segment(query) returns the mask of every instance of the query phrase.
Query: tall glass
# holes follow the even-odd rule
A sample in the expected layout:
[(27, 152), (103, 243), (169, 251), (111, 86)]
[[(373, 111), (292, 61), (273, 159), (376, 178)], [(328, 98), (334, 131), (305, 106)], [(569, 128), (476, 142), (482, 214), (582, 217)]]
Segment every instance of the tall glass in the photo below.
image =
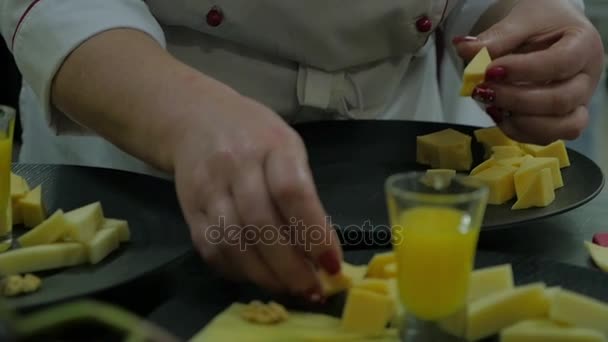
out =
[(485, 212), (489, 190), (483, 183), (470, 177), (457, 175), (450, 176), (420, 172), (412, 172), (390, 176), (385, 185), (390, 222), (392, 227), (393, 245), (397, 260), (399, 296), (406, 313), (406, 321), (402, 325), (402, 341), (446, 341), (457, 340), (439, 328), (441, 321), (456, 315), (465, 308), (471, 271), (473, 271), (476, 248), (480, 229)]
[(10, 188), (10, 176), (12, 160), (12, 153), (14, 129), (14, 125), (16, 114), (15, 110), (10, 107), (0, 105), (0, 244), (10, 243), (12, 239), (12, 214)]

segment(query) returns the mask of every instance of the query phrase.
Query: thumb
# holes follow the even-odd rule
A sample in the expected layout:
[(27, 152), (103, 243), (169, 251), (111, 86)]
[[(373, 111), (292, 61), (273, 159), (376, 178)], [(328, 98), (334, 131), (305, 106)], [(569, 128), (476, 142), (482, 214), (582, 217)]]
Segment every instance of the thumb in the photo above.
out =
[(528, 36), (527, 32), (521, 24), (513, 15), (509, 15), (504, 19), (480, 34), (476, 37), (457, 37), (453, 39), (453, 43), (460, 57), (467, 63), (472, 60), (475, 56), (483, 47), (487, 47), (490, 54), (493, 59), (499, 58), (515, 51), (527, 40)]

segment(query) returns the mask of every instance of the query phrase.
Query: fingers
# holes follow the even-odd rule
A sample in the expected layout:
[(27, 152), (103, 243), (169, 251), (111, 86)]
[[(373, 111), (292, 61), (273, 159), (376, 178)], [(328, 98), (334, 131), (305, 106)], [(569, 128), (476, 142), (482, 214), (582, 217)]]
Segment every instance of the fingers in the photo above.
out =
[(507, 119), (502, 121), (499, 125), (505, 134), (517, 141), (524, 143), (530, 143), (542, 145), (549, 144), (560, 139), (573, 140), (579, 137), (582, 133), (587, 125), (589, 120), (588, 108), (580, 106), (571, 113), (565, 116), (534, 116), (519, 114), (515, 114)]
[(479, 86), (474, 90), (473, 95), (474, 99), (488, 105), (494, 105), (507, 111), (514, 113), (525, 113), (529, 115), (560, 116), (566, 115), (576, 110), (579, 106), (586, 105), (586, 102), (593, 92), (592, 81), (589, 75), (580, 73), (568, 81), (541, 86), (533, 85), (516, 85), (501, 83), (487, 83)]
[(286, 287), (294, 294), (310, 296), (321, 296), (320, 284), (310, 261), (306, 259), (304, 255), (297, 250), (292, 238), (280, 230), (284, 228), (290, 229), (288, 225), (282, 225), (282, 220), (273, 203), (267, 188), (264, 172), (261, 165), (253, 163), (248, 167), (244, 167), (232, 190), (238, 212), (242, 222), (246, 222), (254, 234), (255, 241), (251, 241), (261, 258)]
[(303, 147), (296, 147), (273, 150), (268, 156), (265, 163), (266, 179), (272, 200), (276, 203), (281, 214), (285, 220), (302, 226), (304, 231), (304, 243), (299, 246), (303, 252), (310, 256), (314, 262), (330, 274), (336, 274), (340, 272), (342, 253), (338, 237), (328, 221), (325, 211), (317, 194), (310, 170), (305, 157), (305, 151)]

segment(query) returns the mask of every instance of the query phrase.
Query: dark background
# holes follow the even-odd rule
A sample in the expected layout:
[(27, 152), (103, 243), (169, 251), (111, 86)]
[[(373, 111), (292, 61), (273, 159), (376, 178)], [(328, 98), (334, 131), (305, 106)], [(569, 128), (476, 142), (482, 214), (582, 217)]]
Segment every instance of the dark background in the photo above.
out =
[[(21, 76), (16, 66), (13, 58), (6, 45), (4, 39), (0, 38), (0, 104), (7, 105), (17, 109), (18, 111), (18, 99), (21, 86)], [(17, 119), (15, 130), (15, 140), (20, 143), (21, 135), (21, 128), (18, 120)]]

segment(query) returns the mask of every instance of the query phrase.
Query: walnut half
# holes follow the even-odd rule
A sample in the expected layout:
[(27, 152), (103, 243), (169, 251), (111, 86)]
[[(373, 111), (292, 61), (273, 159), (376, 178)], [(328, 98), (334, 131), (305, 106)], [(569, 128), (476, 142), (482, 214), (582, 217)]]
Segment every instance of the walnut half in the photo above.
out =
[(284, 321), (288, 318), (288, 311), (281, 305), (272, 301), (266, 304), (256, 300), (249, 303), (249, 304), (241, 313), (242, 318), (252, 323), (269, 325), (272, 324), (277, 324)]

